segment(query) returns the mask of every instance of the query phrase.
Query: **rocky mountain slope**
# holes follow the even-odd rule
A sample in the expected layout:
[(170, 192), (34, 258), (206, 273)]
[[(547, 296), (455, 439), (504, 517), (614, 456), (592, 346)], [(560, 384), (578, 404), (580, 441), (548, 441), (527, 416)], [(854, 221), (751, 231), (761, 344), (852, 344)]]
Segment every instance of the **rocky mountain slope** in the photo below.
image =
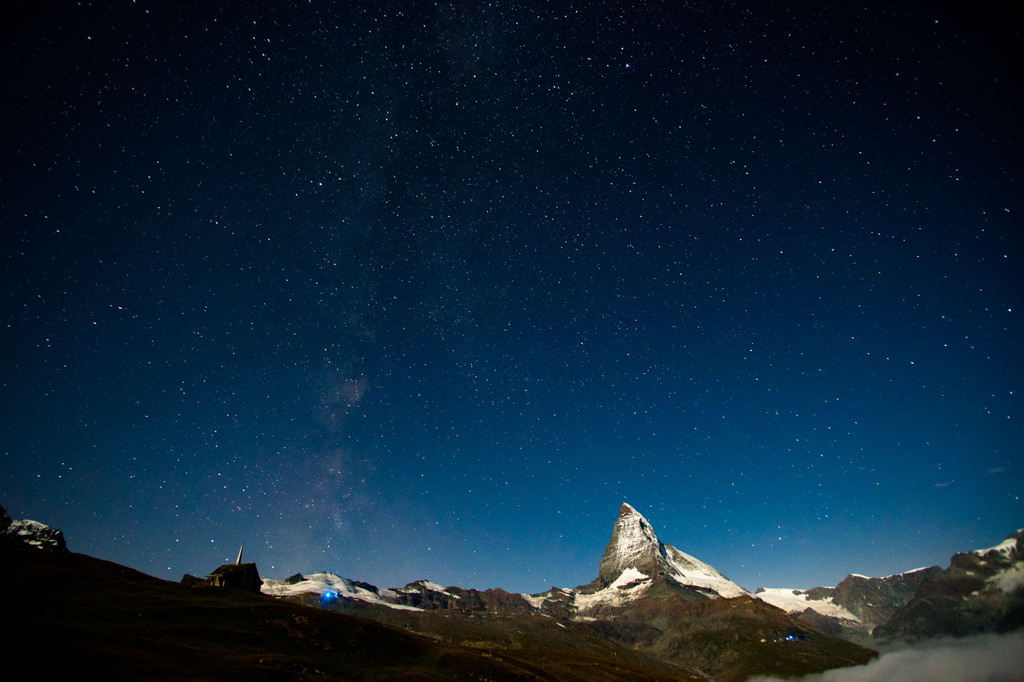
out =
[(992, 632), (1004, 632), (1024, 627), (1024, 545), (1024, 530), (1020, 530), (995, 547), (956, 554), (952, 558), (949, 568), (918, 586), (913, 597), (885, 623), (874, 630), (875, 637), (886, 640), (916, 640), (943, 635), (962, 636)]
[(755, 596), (794, 615), (822, 630), (861, 642), (870, 641), (917, 640), (939, 636), (960, 636), (990, 632), (1003, 632), (1024, 626), (1024, 552), (1018, 545), (1024, 531), (1018, 531), (996, 547), (955, 554), (948, 569), (933, 566), (881, 578), (850, 575), (834, 588), (819, 587), (804, 591), (791, 589), (758, 589)]
[(44, 550), (59, 552), (67, 552), (67, 547), (63, 532), (60, 530), (32, 520), (12, 520), (4, 507), (0, 506), (0, 538), (10, 538)]
[(826, 632), (856, 640), (866, 638), (878, 626), (887, 622), (895, 613), (912, 599), (919, 585), (938, 576), (943, 571), (938, 567), (931, 567), (880, 578), (851, 574), (835, 587), (818, 587), (808, 590), (759, 588), (755, 594), (758, 598), (796, 615)]

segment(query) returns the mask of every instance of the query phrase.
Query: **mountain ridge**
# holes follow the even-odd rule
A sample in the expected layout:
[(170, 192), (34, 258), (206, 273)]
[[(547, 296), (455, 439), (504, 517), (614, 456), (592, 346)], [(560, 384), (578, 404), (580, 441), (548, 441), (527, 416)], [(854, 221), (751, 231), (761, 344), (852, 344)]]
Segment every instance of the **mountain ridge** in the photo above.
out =
[(1024, 531), (1019, 530), (994, 547), (954, 554), (947, 569), (935, 565), (877, 578), (851, 573), (835, 587), (817, 587), (807, 590), (780, 588), (758, 588), (755, 596), (793, 614), (823, 630), (860, 642), (871, 640), (882, 644), (895, 641), (915, 641), (943, 635), (963, 636), (988, 632), (1002, 632), (1024, 626), (1024, 553), (1018, 541), (1024, 538)]
[[(836, 587), (805, 590), (760, 590), (755, 597), (706, 563), (660, 540), (651, 523), (630, 504), (622, 504), (595, 578), (588, 584), (533, 594), (510, 593), (499, 588), (480, 590), (441, 585), (424, 578), (393, 589), (324, 572), (264, 581), (261, 598), (289, 602), (346, 617), (357, 616), (456, 648), (443, 655), (454, 656), (458, 666), (481, 666), (480, 660), (457, 647), (484, 651), (504, 662), (491, 672), (496, 679), (589, 679), (581, 671), (591, 664), (603, 666), (606, 679), (708, 679), (737, 682), (753, 675), (791, 676), (862, 664), (877, 654), (863, 645), (949, 634), (961, 635), (1024, 628), (1024, 532), (1020, 531), (993, 548), (955, 554), (949, 568), (930, 567), (879, 578), (851, 574)], [(5, 552), (15, 545), (30, 553), (81, 562), (80, 556), (20, 533), (0, 533)], [(162, 599), (205, 602), (212, 594), (233, 594), (232, 588), (211, 587), (210, 582), (188, 576)], [(342, 632), (326, 622), (311, 629), (304, 615), (283, 621), (289, 637), (309, 638), (318, 647), (333, 647), (323, 632)], [(119, 567), (101, 581), (107, 591), (124, 581), (163, 581)], [(59, 530), (41, 524), (17, 525), (2, 513), (0, 531), (28, 527), (46, 537), (63, 537)], [(76, 577), (70, 599), (97, 591)], [(404, 639), (401, 645), (423, 650), (424, 644)], [(105, 611), (92, 595), (88, 609)]]
[[(932, 566), (876, 578), (852, 573), (834, 587), (817, 587), (806, 590), (783, 588), (760, 588), (753, 595), (710, 565), (660, 540), (651, 523), (631, 505), (623, 502), (598, 568), (598, 575), (591, 582), (574, 587), (558, 587), (532, 594), (512, 593), (493, 588), (485, 591), (450, 586), (444, 587), (427, 580), (414, 581), (401, 588), (383, 589), (328, 574), (318, 574), (307, 584), (282, 587), (279, 581), (267, 580), (263, 591), (281, 596), (312, 592), (330, 592), (333, 599), (354, 599), (393, 609), (468, 611), (485, 609), (544, 614), (572, 620), (615, 618), (633, 602), (673, 596), (676, 600), (693, 601), (754, 597), (825, 633), (870, 646), (884, 639), (872, 636), (875, 630), (887, 639), (940, 634), (941, 628), (914, 635), (905, 624), (900, 631), (883, 628), (912, 602), (918, 610), (937, 600), (938, 585), (957, 593), (978, 585), (977, 567), (989, 565), (985, 577), (990, 587), (1008, 595), (999, 600), (990, 595), (984, 603), (1013, 602), (1013, 593), (1024, 591), (1024, 563), (1018, 563), (1020, 553), (1015, 538), (1023, 534), (1021, 530), (995, 547), (956, 554), (949, 569)], [(1013, 623), (1017, 608), (999, 606), (999, 623)], [(328, 589), (315, 584), (326, 580), (337, 587)], [(981, 625), (966, 632), (987, 631)]]
[(622, 646), (679, 668), (694, 676), (726, 681), (744, 679), (753, 674), (799, 675), (868, 662), (875, 652), (830, 635), (755, 597), (706, 563), (659, 540), (650, 522), (631, 505), (623, 503), (598, 568), (598, 576), (588, 584), (570, 588), (554, 587), (543, 593), (519, 594), (495, 590), (480, 591), (419, 580), (402, 587), (385, 589), (323, 573), (264, 583), (264, 592), (347, 613), (363, 615), (426, 634), (450, 632), (455, 622), (475, 631), (488, 623), (510, 617), (554, 621), (560, 629), (585, 627)]
[[(562, 611), (566, 608), (580, 615), (608, 606), (617, 606), (645, 595), (650, 588), (662, 581), (669, 581), (691, 599), (749, 597), (749, 592), (706, 563), (659, 540), (649, 521), (631, 505), (623, 502), (609, 542), (599, 564), (598, 576), (589, 583), (571, 588), (553, 587), (544, 593), (518, 594), (527, 606), (538, 611)], [(263, 592), (278, 596), (295, 595), (307, 591), (331, 592), (337, 598), (353, 599), (394, 608), (420, 608), (419, 604), (426, 602), (446, 608), (460, 608), (453, 600), (465, 599), (467, 605), (487, 601), (480, 596), (491, 590), (464, 589), (456, 586), (442, 586), (427, 580), (414, 581), (402, 587), (382, 588), (352, 580), (330, 573), (322, 572), (310, 575), (305, 587), (296, 580), (265, 580)]]

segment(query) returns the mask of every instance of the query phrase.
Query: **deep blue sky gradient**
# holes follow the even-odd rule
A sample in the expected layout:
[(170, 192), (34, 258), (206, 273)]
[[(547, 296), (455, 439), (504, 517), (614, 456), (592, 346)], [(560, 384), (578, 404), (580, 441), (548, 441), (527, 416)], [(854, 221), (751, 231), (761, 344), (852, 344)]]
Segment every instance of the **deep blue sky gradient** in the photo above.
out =
[(445, 584), (534, 592), (591, 581), (623, 500), (645, 513), (663, 540), (704, 560), (746, 587), (833, 585), (850, 572), (877, 576), (947, 561), (952, 552), (995, 544), (1022, 525), (1022, 232), (1019, 74), (1006, 59), (1021, 33), (999, 10), (939, 10), (900, 3), (744, 7), (747, 3), (323, 3), (138, 3), (19, 3), (4, 31), (0, 334), (0, 500), (15, 518), (32, 518), (64, 528), (71, 548), (175, 580), (233, 559), (241, 541), (266, 578), (324, 569), (389, 587), (424, 577)]

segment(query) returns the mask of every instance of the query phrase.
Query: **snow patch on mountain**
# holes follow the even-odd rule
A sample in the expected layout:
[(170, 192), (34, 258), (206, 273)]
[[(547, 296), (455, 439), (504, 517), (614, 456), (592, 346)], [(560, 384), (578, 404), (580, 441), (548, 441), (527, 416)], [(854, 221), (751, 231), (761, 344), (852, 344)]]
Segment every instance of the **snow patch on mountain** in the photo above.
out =
[(904, 576), (929, 569), (931, 567), (921, 567), (884, 576), (870, 576), (852, 573), (848, 577), (859, 578), (869, 580), (882, 580)]
[(25, 519), (12, 522), (9, 527), (9, 534), (32, 546), (40, 548), (48, 548), (52, 547), (52, 543), (42, 539), (50, 529), (50, 527), (37, 521)]
[[(265, 594), (280, 597), (313, 594), (323, 597), (333, 597), (358, 600), (369, 603), (382, 605), (395, 609), (420, 611), (421, 609), (405, 605), (390, 603), (382, 593), (372, 591), (354, 583), (350, 580), (328, 572), (321, 572), (302, 576), (302, 580), (295, 581), (291, 580), (283, 581), (264, 579), (261, 591)], [(388, 589), (391, 595), (396, 594)]]
[[(1009, 559), (1011, 554), (1017, 547), (1017, 537), (1009, 537), (998, 545), (987, 549), (982, 549), (974, 550), (974, 554), (983, 557), (992, 552), (996, 552), (1000, 554), (1005, 558)], [(1018, 530), (1019, 534), (1022, 531)]]
[(619, 606), (643, 595), (651, 585), (650, 577), (632, 567), (623, 571), (617, 579), (607, 587), (591, 594), (576, 594), (574, 602), (577, 609), (583, 612), (588, 611), (597, 606)]
[(928, 570), (932, 567), (921, 567), (884, 576), (879, 577), (875, 576), (867, 576), (859, 574), (848, 574), (852, 577), (870, 580), (883, 580), (903, 576), (907, 576), (922, 571)]
[(418, 580), (399, 590), (404, 593), (413, 593), (420, 592), (424, 590), (434, 592), (457, 599), (462, 598), (457, 595), (450, 592), (443, 586), (428, 580)]
[(550, 593), (543, 594), (534, 595), (524, 594), (520, 594), (521, 597), (535, 609), (539, 610)]
[(821, 599), (812, 599), (807, 593), (797, 589), (781, 588), (762, 588), (753, 596), (765, 602), (790, 613), (801, 613), (809, 608), (822, 615), (854, 621), (860, 623), (861, 621), (856, 615), (840, 605), (835, 603), (833, 598)]
[(749, 595), (748, 591), (731, 581), (718, 571), (709, 565), (681, 551), (670, 545), (663, 545), (665, 553), (667, 566), (670, 570), (666, 572), (668, 577), (681, 585), (690, 586), (713, 591), (722, 597), (729, 598)]
[(0, 506), (0, 537), (7, 537), (15, 539), (37, 548), (49, 551), (67, 552), (67, 546), (61, 530), (36, 521), (27, 519), (21, 520), (12, 520), (4, 507)]

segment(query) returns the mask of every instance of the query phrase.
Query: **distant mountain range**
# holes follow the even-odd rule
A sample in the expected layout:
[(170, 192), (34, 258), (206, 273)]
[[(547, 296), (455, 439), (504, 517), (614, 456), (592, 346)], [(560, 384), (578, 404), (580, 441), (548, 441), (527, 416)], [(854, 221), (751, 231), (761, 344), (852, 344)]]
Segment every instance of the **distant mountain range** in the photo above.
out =
[[(885, 577), (849, 576), (837, 586), (806, 589), (759, 588), (753, 595), (704, 562), (660, 541), (648, 520), (633, 507), (623, 503), (595, 579), (586, 585), (534, 594), (514, 594), (499, 590), (476, 591), (419, 580), (400, 588), (382, 589), (327, 573), (294, 576), (284, 581), (264, 580), (263, 591), (267, 594), (319, 604), (325, 608), (368, 616), (428, 633), (432, 622), (408, 611), (443, 611), (450, 617), (477, 613), (536, 614), (552, 617), (561, 623), (586, 623), (620, 643), (714, 679), (739, 679), (755, 670), (772, 674), (793, 674), (863, 662), (867, 650), (846, 648), (851, 644), (870, 647), (937, 636), (1002, 632), (1022, 627), (1024, 608), (1024, 553), (1017, 547), (1020, 531), (995, 548), (955, 555), (949, 570), (934, 566)], [(812, 663), (796, 643), (812, 642), (817, 658)], [(801, 658), (805, 666), (797, 670), (788, 658)]]
[(660, 541), (648, 520), (629, 504), (622, 505), (594, 580), (585, 585), (533, 594), (515, 594), (496, 589), (480, 591), (418, 580), (401, 588), (383, 589), (327, 573), (294, 576), (282, 581), (264, 580), (263, 593), (370, 618), (432, 636), (451, 637), (474, 646), (517, 646), (518, 637), (501, 624), (514, 621), (520, 629), (526, 621), (556, 627), (562, 636), (585, 641), (604, 639), (672, 667), (684, 675), (699, 679), (742, 680), (754, 674), (798, 675), (863, 663), (873, 658), (875, 652), (821, 631), (798, 618), (759, 599), (704, 562)]
[(857, 641), (865, 641), (876, 627), (888, 621), (913, 598), (919, 585), (942, 574), (942, 569), (936, 566), (879, 578), (851, 574), (835, 587), (818, 587), (807, 590), (779, 588), (759, 588), (756, 592), (757, 597), (801, 618), (824, 631)]
[(264, 580), (263, 592), (277, 596), (292, 596), (308, 593), (327, 595), (327, 599), (353, 599), (395, 608), (444, 609), (464, 610), (490, 606), (494, 600), (501, 602), (501, 608), (524, 612), (556, 613), (583, 617), (642, 598), (652, 587), (667, 582), (681, 595), (692, 601), (723, 597), (751, 596), (749, 592), (731, 581), (711, 566), (658, 540), (648, 521), (630, 505), (623, 504), (610, 541), (601, 560), (598, 577), (589, 584), (571, 589), (553, 588), (548, 592), (530, 595), (522, 594), (515, 595), (499, 590), (480, 591), (441, 586), (426, 580), (415, 581), (402, 588), (380, 589), (368, 583), (357, 582), (328, 573), (293, 576), (283, 581)]
[[(851, 575), (836, 586), (801, 589), (759, 588), (754, 596), (705, 562), (660, 541), (648, 520), (629, 504), (622, 505), (594, 580), (584, 585), (533, 594), (443, 586), (423, 579), (390, 590), (325, 572), (263, 581), (262, 592), (296, 608), (311, 607), (334, 618), (364, 617), (466, 652), (457, 666), (470, 665), (480, 654), (512, 667), (493, 679), (618, 679), (743, 680), (754, 675), (794, 676), (865, 663), (877, 654), (869, 648), (891, 642), (1014, 630), (1024, 625), (1024, 554), (1019, 545), (1021, 530), (996, 547), (954, 555), (950, 568), (930, 567), (881, 578)], [(60, 531), (29, 521), (12, 521), (0, 507), (0, 536), (7, 544), (15, 539), (56, 554), (67, 553)], [(171, 584), (187, 602), (189, 594), (205, 594), (208, 582), (187, 575), (180, 586)], [(389, 678), (386, 664), (373, 674), (373, 660), (359, 660), (372, 677)]]
[(819, 587), (804, 591), (791, 589), (759, 589), (756, 596), (795, 615), (820, 629), (855, 641), (882, 644), (893, 641), (915, 641), (941, 636), (961, 636), (1014, 630), (1024, 626), (1024, 548), (1019, 541), (1024, 538), (1024, 531), (1019, 530), (995, 547), (955, 554), (947, 570), (935, 565), (881, 578), (851, 575), (834, 587)]

